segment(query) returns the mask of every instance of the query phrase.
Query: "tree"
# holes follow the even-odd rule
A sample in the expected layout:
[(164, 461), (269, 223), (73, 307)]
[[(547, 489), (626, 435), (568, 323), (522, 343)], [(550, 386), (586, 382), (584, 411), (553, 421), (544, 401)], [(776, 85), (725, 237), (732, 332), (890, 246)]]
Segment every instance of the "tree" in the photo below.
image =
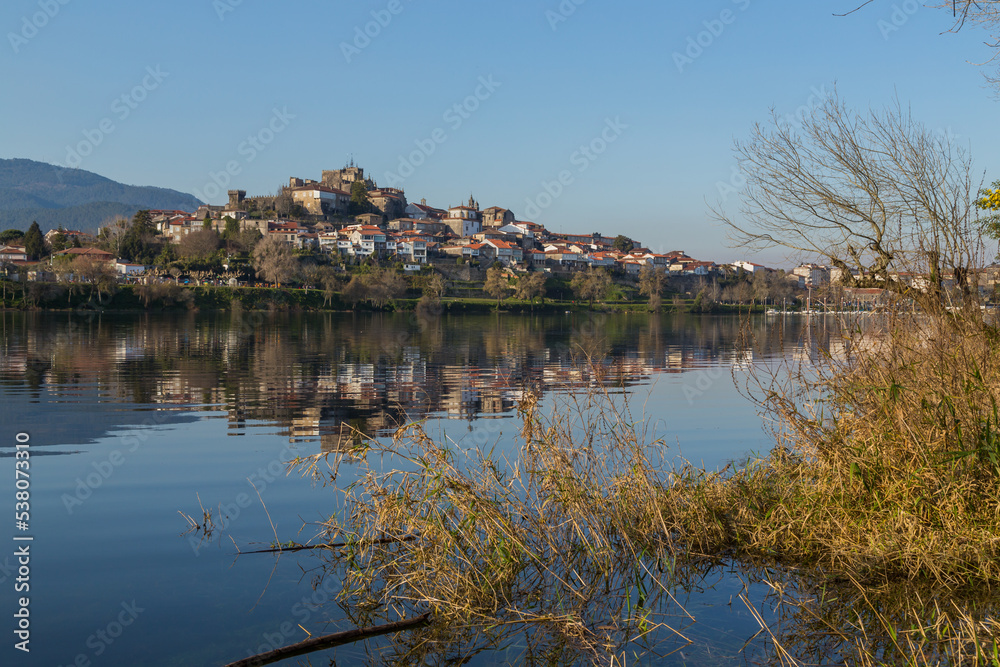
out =
[(49, 251), (53, 253), (63, 250), (70, 246), (70, 242), (64, 233), (63, 225), (59, 225), (55, 234), (54, 234), (49, 242)]
[(624, 235), (618, 235), (613, 242), (613, 247), (618, 250), (626, 253), (631, 251), (634, 247), (633, 241), (628, 237)]
[(8, 229), (0, 233), (0, 244), (6, 245), (12, 243), (23, 243), (24, 232), (21, 229)]
[(399, 298), (405, 294), (407, 286), (404, 276), (394, 269), (382, 268), (376, 268), (373, 272), (365, 276), (368, 287), (368, 299), (375, 306), (379, 308), (383, 307), (395, 299)]
[(543, 298), (546, 292), (546, 288), (547, 278), (546, 274), (539, 272), (535, 272), (525, 274), (519, 277), (517, 283), (515, 290), (515, 297), (519, 299), (531, 301), (533, 310), (534, 299), (539, 296)]
[[(994, 49), (1000, 48), (1000, 0), (939, 0), (929, 6), (948, 10), (954, 16), (954, 22), (950, 32), (957, 32), (968, 25), (978, 25), (993, 33), (986, 43)], [(996, 87), (1000, 85), (1000, 72), (986, 75), (987, 80)], [(1000, 57), (1000, 52), (991, 57), (986, 63), (994, 62)]]
[(228, 243), (228, 247), (232, 250), (238, 252), (252, 252), (257, 243), (264, 237), (257, 228), (253, 227), (238, 232)]
[(142, 264), (151, 264), (158, 253), (158, 245), (155, 240), (156, 232), (149, 210), (140, 210), (135, 214), (122, 239), (119, 250), (120, 257), (126, 260)]
[(324, 265), (315, 268), (314, 277), (316, 284), (322, 287), (324, 291), (324, 300), (323, 305), (326, 306), (331, 303), (339, 282), (336, 271), (330, 265)]
[(588, 301), (591, 309), (595, 300), (603, 300), (606, 296), (608, 290), (611, 284), (610, 278), (606, 272), (601, 269), (595, 269), (591, 268), (586, 271), (577, 272), (573, 277), (571, 281), (570, 286), (579, 299)]
[(210, 256), (218, 249), (220, 240), (218, 235), (213, 229), (203, 229), (189, 233), (183, 237), (178, 245), (178, 251), (181, 257), (188, 259), (204, 259)]
[(161, 267), (165, 267), (172, 262), (178, 259), (175, 245), (171, 243), (164, 243), (159, 254), (154, 259), (152, 263), (156, 266)]
[(368, 273), (353, 276), (350, 282), (344, 290), (344, 299), (353, 304), (365, 299), (377, 308), (382, 308), (393, 300), (402, 296), (406, 290), (406, 280), (397, 270), (377, 267)]
[(98, 299), (101, 299), (102, 292), (113, 293), (117, 283), (117, 276), (115, 271), (107, 261), (97, 260), (84, 256), (78, 256), (72, 260), (71, 266), (73, 274), (83, 280), (92, 284), (97, 292)]
[(650, 298), (650, 307), (654, 310), (658, 310), (662, 302), (661, 298), (666, 282), (666, 274), (663, 268), (655, 268), (651, 266), (646, 266), (640, 271), (639, 282), (639, 293)]
[(202, 229), (207, 230), (211, 229), (212, 225), (212, 219), (210, 214), (207, 212), (202, 222)]
[(345, 288), (342, 295), (345, 301), (353, 305), (365, 299), (368, 291), (364, 275), (354, 275)]
[(299, 263), (290, 246), (277, 236), (271, 235), (259, 242), (253, 250), (253, 268), (269, 282), (273, 282), (280, 287), (281, 283), (293, 280), (299, 274)]
[(126, 235), (130, 227), (129, 221), (123, 217), (117, 216), (106, 221), (101, 226), (98, 233), (98, 238), (102, 245), (117, 258), (120, 258)]
[(767, 271), (760, 270), (755, 272), (752, 279), (752, 286), (753, 300), (760, 303), (766, 303), (770, 296), (770, 277)]
[(29, 260), (34, 261), (39, 259), (45, 255), (45, 245), (44, 238), (37, 222), (33, 221), (23, 238), (23, 243), (25, 248), (25, 252)]
[(502, 300), (506, 295), (509, 289), (509, 284), (502, 268), (496, 265), (492, 265), (487, 272), (487, 277), (483, 289), (486, 294), (497, 299), (497, 308), (499, 309)]
[(365, 183), (362, 181), (354, 181), (351, 186), (350, 209), (352, 215), (355, 215), (369, 212), (371, 207), (369, 196)]
[(274, 201), (275, 212), (280, 216), (285, 217), (292, 215), (296, 207), (294, 199), (289, 189), (283, 185), (279, 185)]
[(0, 278), (0, 282), (2, 282), (3, 296), (3, 303), (6, 303), (7, 289), (7, 285), (8, 281), (7, 278), (10, 271), (16, 268), (16, 266), (6, 259), (0, 259)]
[[(863, 115), (850, 112), (835, 93), (805, 118), (798, 132), (774, 114), (768, 127), (756, 125), (749, 140), (735, 144), (735, 153), (747, 182), (738, 216), (715, 209), (715, 216), (730, 227), (737, 243), (756, 249), (779, 247), (813, 256), (818, 255), (837, 268), (843, 285), (879, 287), (910, 296), (928, 308), (941, 309), (941, 277), (945, 272), (953, 274), (962, 292), (971, 298), (968, 279), (979, 248), (974, 229), (974, 201), (970, 157), (951, 145), (949, 138), (927, 130), (898, 105)], [(929, 285), (916, 289), (891, 275), (905, 270), (930, 276)]]
[(230, 216), (225, 216), (223, 219), (225, 225), (222, 238), (228, 241), (233, 240), (240, 232), (240, 225), (238, 220)]
[(986, 188), (980, 191), (979, 197), (976, 201), (976, 205), (980, 210), (992, 212), (991, 214), (981, 220), (980, 225), (982, 233), (994, 239), (1000, 240), (1000, 180), (994, 182), (990, 188)]
[(436, 273), (426, 279), (422, 291), (423, 295), (435, 300), (439, 300), (446, 290), (446, 283), (441, 274)]

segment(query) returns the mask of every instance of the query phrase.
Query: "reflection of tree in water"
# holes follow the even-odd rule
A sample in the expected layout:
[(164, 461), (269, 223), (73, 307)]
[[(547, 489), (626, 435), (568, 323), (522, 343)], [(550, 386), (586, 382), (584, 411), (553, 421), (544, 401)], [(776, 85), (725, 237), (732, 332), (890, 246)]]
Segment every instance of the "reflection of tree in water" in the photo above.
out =
[[(4, 384), (36, 389), (48, 384), (63, 392), (78, 384), (94, 384), (114, 397), (139, 404), (169, 404), (199, 409), (224, 409), (229, 415), (231, 433), (241, 433), (252, 421), (280, 426), (290, 437), (332, 441), (345, 422), (370, 435), (433, 412), (463, 418), (512, 410), (515, 391), (525, 386), (568, 387), (604, 382), (627, 385), (669, 369), (674, 372), (730, 360), (741, 336), (739, 317), (630, 314), (436, 316), (416, 313), (340, 314), (286, 314), (239, 311), (234, 313), (125, 315), (33, 313), (3, 313), (4, 348), (0, 379)], [(753, 321), (756, 356), (768, 356), (793, 343), (812, 353), (829, 346), (829, 330), (813, 324), (805, 341), (801, 319), (787, 322), (784, 328), (756, 317)], [(604, 378), (589, 377), (573, 369), (584, 359), (603, 359)]]

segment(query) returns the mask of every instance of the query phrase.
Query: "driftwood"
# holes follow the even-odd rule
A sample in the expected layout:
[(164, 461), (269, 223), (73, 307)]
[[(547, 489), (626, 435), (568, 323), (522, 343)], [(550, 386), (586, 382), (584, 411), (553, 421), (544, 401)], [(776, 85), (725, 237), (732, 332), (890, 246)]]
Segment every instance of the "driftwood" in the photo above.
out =
[[(351, 543), (323, 543), (325, 544), (305, 545), (299, 545), (280, 547), (250, 551), (241, 551), (240, 554), (253, 554), (270, 553), (293, 552), (304, 550), (327, 548), (331, 549), (351, 546)], [(382, 544), (409, 541), (417, 539), (418, 535), (409, 535), (398, 538), (390, 537), (354, 543), (355, 544)]]
[(304, 641), (227, 664), (225, 667), (257, 667), (270, 664), (292, 657), (298, 656), (381, 635), (419, 627), (428, 623), (430, 616), (429, 612), (420, 616), (381, 625), (344, 631), (310, 639)]

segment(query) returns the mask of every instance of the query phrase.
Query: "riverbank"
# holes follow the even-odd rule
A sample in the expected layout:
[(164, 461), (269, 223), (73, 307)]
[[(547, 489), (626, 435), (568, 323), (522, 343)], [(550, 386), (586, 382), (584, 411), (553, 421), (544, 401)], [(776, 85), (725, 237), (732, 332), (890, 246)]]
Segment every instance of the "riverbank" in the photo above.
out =
[[(379, 306), (367, 301), (349, 303), (342, 292), (328, 292), (317, 289), (259, 287), (197, 286), (165, 284), (154, 291), (139, 285), (120, 285), (111, 293), (99, 291), (90, 285), (69, 285), (54, 283), (32, 283), (20, 293), (10, 288), (0, 302), (0, 308), (10, 310), (133, 312), (193, 311), (230, 311), (234, 310), (308, 312), (399, 312), (418, 311), (426, 313), (485, 313), (489, 312), (534, 313), (587, 312), (594, 310), (603, 312), (640, 313), (651, 312), (648, 303), (642, 299), (597, 301), (592, 305), (579, 300), (551, 299), (530, 301), (511, 298), (501, 300), (472, 296), (447, 296), (423, 301), (431, 308), (420, 308), (421, 298), (419, 290), (410, 289), (406, 295)], [(760, 305), (713, 304), (707, 309), (697, 305), (696, 300), (678, 297), (670, 301), (664, 299), (663, 312), (745, 313), (764, 312), (765, 307)]]

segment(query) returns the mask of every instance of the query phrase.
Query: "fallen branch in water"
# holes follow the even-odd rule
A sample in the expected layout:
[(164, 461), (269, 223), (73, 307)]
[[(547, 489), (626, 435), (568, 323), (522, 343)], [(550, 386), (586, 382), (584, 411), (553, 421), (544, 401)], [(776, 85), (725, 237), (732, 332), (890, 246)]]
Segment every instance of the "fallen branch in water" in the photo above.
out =
[(417, 539), (418, 535), (407, 535), (407, 536), (396, 538), (391, 537), (360, 541), (356, 543), (348, 543), (344, 542), (340, 543), (307, 545), (281, 546), (267, 549), (250, 551), (240, 551), (239, 554), (253, 554), (287, 552), (325, 548), (333, 549), (336, 548), (341, 548), (358, 544), (383, 544), (408, 541)]
[(310, 639), (281, 648), (252, 656), (226, 665), (225, 667), (257, 667), (274, 663), (288, 658), (302, 655), (330, 648), (368, 638), (390, 633), (419, 627), (428, 623), (430, 616), (429, 612), (412, 619), (406, 619), (381, 625), (344, 631)]

